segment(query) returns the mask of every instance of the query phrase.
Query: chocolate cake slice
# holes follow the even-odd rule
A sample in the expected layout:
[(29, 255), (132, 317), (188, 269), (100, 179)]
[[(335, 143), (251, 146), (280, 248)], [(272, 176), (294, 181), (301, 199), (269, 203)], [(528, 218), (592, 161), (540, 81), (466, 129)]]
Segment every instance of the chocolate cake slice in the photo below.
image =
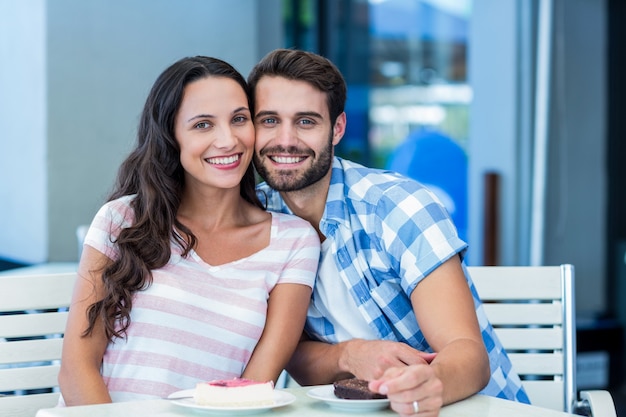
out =
[(334, 393), (336, 397), (344, 399), (356, 399), (360, 400), (373, 399), (387, 399), (386, 395), (375, 393), (369, 390), (368, 385), (368, 381), (355, 378), (351, 378), (334, 382)]

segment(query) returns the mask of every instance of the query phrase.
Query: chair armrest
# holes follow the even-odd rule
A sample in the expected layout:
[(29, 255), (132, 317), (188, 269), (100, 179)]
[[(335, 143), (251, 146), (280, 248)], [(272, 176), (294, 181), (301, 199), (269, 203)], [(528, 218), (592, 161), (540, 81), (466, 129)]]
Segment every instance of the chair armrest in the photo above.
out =
[(580, 400), (574, 408), (584, 410), (586, 409), (590, 411), (590, 416), (597, 417), (617, 417), (615, 406), (611, 395), (608, 391), (602, 390), (592, 390), (588, 391), (580, 391)]

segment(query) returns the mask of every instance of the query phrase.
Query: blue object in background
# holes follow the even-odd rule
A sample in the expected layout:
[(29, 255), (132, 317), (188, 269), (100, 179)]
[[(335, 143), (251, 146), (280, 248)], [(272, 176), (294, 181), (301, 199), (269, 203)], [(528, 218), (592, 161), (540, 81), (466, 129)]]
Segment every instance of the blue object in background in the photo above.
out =
[(464, 150), (452, 139), (435, 130), (423, 129), (412, 132), (394, 151), (388, 161), (388, 169), (397, 172), (420, 182), (437, 195), (448, 211), (457, 228), (460, 238), (467, 242), (467, 156)]

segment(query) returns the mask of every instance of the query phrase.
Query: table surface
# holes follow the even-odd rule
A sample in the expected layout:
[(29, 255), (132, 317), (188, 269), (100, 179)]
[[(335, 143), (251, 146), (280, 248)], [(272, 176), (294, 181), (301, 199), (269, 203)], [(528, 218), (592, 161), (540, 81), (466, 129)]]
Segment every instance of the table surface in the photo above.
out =
[[(145, 400), (139, 401), (123, 402), (97, 405), (42, 409), (37, 413), (36, 417), (139, 417), (143, 416), (160, 417), (210, 416), (215, 414), (186, 407), (182, 407), (167, 400)], [(476, 395), (462, 401), (443, 407), (440, 413), (440, 417), (556, 417), (574, 416), (570, 414), (480, 395)], [(338, 410), (330, 406), (325, 402), (308, 397), (306, 392), (314, 387), (298, 387), (285, 390), (296, 396), (296, 400), (292, 404), (272, 409), (257, 415), (262, 416), (335, 417), (348, 415), (378, 417), (398, 415), (388, 408), (383, 410), (367, 412), (358, 412), (354, 413)]]

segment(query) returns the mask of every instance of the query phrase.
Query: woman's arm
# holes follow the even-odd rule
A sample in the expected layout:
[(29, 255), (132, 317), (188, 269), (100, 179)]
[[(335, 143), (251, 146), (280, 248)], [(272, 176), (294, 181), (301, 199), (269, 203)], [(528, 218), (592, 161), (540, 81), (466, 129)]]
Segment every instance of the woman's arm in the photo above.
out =
[(85, 337), (81, 336), (88, 325), (87, 310), (90, 305), (102, 298), (104, 293), (101, 272), (103, 268), (110, 260), (100, 252), (89, 246), (85, 245), (79, 266), (78, 276), (75, 286), (64, 337), (59, 382), (65, 405), (77, 405), (112, 402), (100, 372), (102, 359), (108, 343), (101, 323), (96, 323), (93, 333)]
[(242, 376), (257, 381), (276, 381), (292, 355), (297, 345), (303, 330), (311, 294), (311, 287), (301, 284), (284, 283), (276, 285), (271, 292), (269, 297), (266, 323), (261, 337)]

